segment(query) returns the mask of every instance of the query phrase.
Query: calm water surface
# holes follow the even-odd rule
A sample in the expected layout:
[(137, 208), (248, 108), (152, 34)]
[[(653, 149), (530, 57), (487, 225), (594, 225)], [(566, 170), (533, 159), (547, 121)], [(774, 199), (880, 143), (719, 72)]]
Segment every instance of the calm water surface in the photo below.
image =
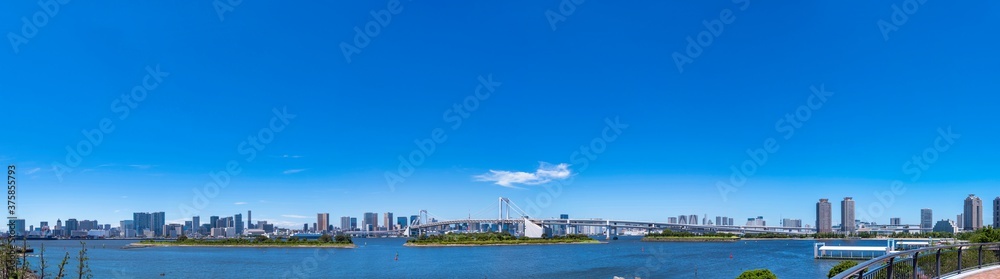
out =
[[(640, 242), (638, 237), (623, 237), (607, 244), (470, 247), (403, 247), (404, 239), (392, 238), (370, 239), (355, 238), (357, 249), (309, 248), (208, 248), (192, 247), (119, 249), (135, 240), (93, 240), (87, 242), (90, 267), (96, 278), (611, 278), (615, 276), (639, 276), (646, 278), (734, 278), (746, 269), (769, 268), (781, 278), (823, 278), (836, 261), (812, 259), (814, 241), (798, 240), (768, 240), (727, 243), (660, 243)], [(68, 269), (76, 269), (75, 258), (80, 246), (79, 241), (28, 241), (37, 251), (41, 244), (46, 245), (45, 257), (52, 273), (66, 251), (72, 256)], [(824, 241), (830, 245), (885, 245), (885, 241)], [(36, 265), (38, 258), (32, 258)]]

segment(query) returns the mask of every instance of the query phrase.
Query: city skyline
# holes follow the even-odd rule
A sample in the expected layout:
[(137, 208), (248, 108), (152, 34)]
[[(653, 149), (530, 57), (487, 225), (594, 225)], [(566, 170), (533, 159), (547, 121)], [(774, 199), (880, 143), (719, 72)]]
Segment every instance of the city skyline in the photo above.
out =
[[(857, 214), (886, 224), (891, 216), (915, 225), (920, 208), (931, 208), (942, 217), (962, 213), (959, 199), (972, 192), (991, 201), (996, 195), (1000, 135), (986, 112), (995, 110), (999, 54), (987, 32), (991, 17), (969, 16), (962, 22), (951, 21), (962, 5), (923, 9), (906, 25), (886, 36), (874, 23), (892, 14), (891, 2), (865, 2), (849, 8), (828, 3), (736, 3), (646, 3), (642, 6), (587, 2), (576, 15), (552, 24), (544, 14), (554, 3), (407, 3), (394, 22), (357, 52), (345, 55), (343, 45), (353, 45), (378, 5), (369, 2), (319, 3), (308, 10), (274, 3), (244, 4), (227, 14), (224, 22), (202, 3), (130, 3), (109, 7), (84, 2), (68, 5), (28, 43), (5, 46), (0, 80), (10, 136), (0, 138), (0, 163), (18, 165), (18, 218), (53, 221), (78, 212), (97, 220), (125, 221), (132, 212), (166, 212), (168, 221), (185, 221), (191, 216), (255, 210), (253, 218), (291, 227), (310, 222), (319, 211), (336, 216), (388, 211), (409, 214), (425, 209), (443, 219), (458, 219), (490, 206), (497, 197), (507, 197), (536, 216), (550, 218), (563, 215), (660, 221), (683, 213), (743, 219), (762, 215), (773, 224), (786, 217), (813, 224), (812, 208), (817, 198), (855, 197)], [(2, 29), (17, 35), (24, 28), (22, 20), (43, 9), (34, 3), (15, 3), (0, 11)], [(724, 8), (732, 10), (738, 24), (726, 25), (709, 45), (693, 44)], [(439, 13), (464, 14), (483, 13), (479, 20), (462, 25), (442, 19)], [(685, 11), (659, 19), (647, 11)], [(81, 40), (95, 30), (108, 30), (110, 35)], [(614, 21), (604, 15), (641, 15)]]

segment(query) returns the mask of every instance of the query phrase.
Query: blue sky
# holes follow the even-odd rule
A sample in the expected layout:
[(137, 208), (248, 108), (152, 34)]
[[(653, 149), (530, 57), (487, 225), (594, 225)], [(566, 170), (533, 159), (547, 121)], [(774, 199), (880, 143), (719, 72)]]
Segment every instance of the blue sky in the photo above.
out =
[[(0, 95), (4, 109), (0, 161), (18, 165), (20, 215), (31, 224), (62, 218), (92, 219), (115, 224), (137, 211), (166, 211), (167, 219), (254, 212), (254, 218), (286, 225), (315, 222), (315, 212), (328, 212), (334, 217), (388, 211), (407, 216), (424, 208), (440, 219), (495, 216), (496, 197), (507, 197), (536, 216), (660, 220), (681, 214), (722, 215), (740, 219), (761, 215), (773, 225), (783, 216), (813, 224), (816, 199), (831, 198), (837, 221), (841, 197), (853, 196), (860, 209), (882, 224), (893, 216), (917, 224), (921, 207), (935, 210), (935, 219), (956, 218), (967, 195), (974, 192), (989, 203), (1000, 194), (997, 177), (1000, 135), (995, 128), (1000, 77), (997, 32), (998, 4), (992, 1), (926, 2), (914, 8), (901, 1), (779, 4), (739, 1), (672, 2), (540, 1), (439, 3), (420, 1), (342, 1), (334, 3), (243, 2), (235, 6), (213, 6), (212, 2), (126, 2), (112, 6), (76, 1), (44, 7), (34, 2), (7, 2), (0, 10), (0, 29), (8, 40), (0, 52)], [(771, 149), (742, 185), (719, 188), (751, 157), (747, 151)], [(218, 193), (205, 194), (206, 186), (230, 164), (238, 170)], [(66, 154), (80, 146), (95, 146), (77, 161)], [(926, 154), (934, 159), (915, 169), (912, 159)], [(939, 129), (961, 135), (938, 141)], [(906, 183), (891, 195), (894, 180)], [(794, 127), (785, 116), (799, 113)], [(356, 29), (373, 34), (359, 38)]]

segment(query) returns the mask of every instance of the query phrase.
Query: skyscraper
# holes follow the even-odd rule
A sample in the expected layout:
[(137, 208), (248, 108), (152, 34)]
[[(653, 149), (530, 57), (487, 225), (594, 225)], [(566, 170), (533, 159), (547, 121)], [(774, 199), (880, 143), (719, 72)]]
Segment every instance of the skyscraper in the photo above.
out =
[(962, 214), (958, 214), (956, 218), (956, 229), (960, 231), (964, 228), (964, 222), (965, 218), (963, 217), (966, 215)]
[(998, 196), (994, 201), (993, 206), (994, 204), (993, 216), (994, 220), (993, 225), (994, 228), (1000, 228), (1000, 196)]
[(147, 230), (152, 230), (152, 219), (150, 213), (137, 212), (133, 214), (133, 223), (135, 234), (137, 236), (145, 234)]
[(372, 231), (377, 230), (378, 226), (378, 218), (377, 213), (369, 212), (365, 212), (363, 218), (363, 230), (366, 231)]
[(384, 220), (384, 222), (386, 230), (392, 230), (394, 229), (393, 224), (393, 213), (389, 212), (387, 212), (383, 214)]
[(964, 218), (963, 226), (966, 231), (974, 231), (979, 229), (983, 227), (983, 220), (982, 213), (983, 215), (982, 200), (978, 197), (971, 193), (965, 200), (963, 216)]
[(897, 226), (901, 224), (901, 218), (896, 217), (894, 218), (890, 218), (890, 225), (895, 225)]
[(350, 220), (350, 226), (351, 230), (358, 230), (357, 219), (356, 217), (351, 217)]
[(233, 218), (234, 218), (234, 222), (233, 224), (235, 228), (235, 233), (238, 237), (239, 236), (243, 234), (244, 227), (244, 224), (242, 220), (242, 215), (240, 214), (235, 214)]
[(200, 216), (193, 216), (192, 219), (192, 224), (191, 233), (200, 233), (200, 229), (201, 225), (200, 220)]
[(680, 215), (678, 218), (678, 224), (688, 224), (687, 217), (686, 215)]
[(816, 228), (818, 233), (832, 233), (832, 206), (828, 199), (820, 199), (816, 206)]
[(351, 218), (348, 216), (344, 216), (340, 218), (340, 226), (342, 231), (351, 231), (352, 228), (351, 223)]
[(688, 224), (697, 225), (698, 223), (698, 216), (696, 215), (690, 215), (688, 218)]
[(852, 233), (856, 232), (855, 215), (855, 203), (851, 197), (845, 197), (841, 204), (842, 208), (841, 217), (841, 221), (842, 231), (848, 233)]
[(397, 219), (396, 224), (398, 228), (398, 229), (402, 229), (406, 227), (407, 227), (407, 218), (402, 216), (395, 219)]
[(933, 217), (932, 210), (930, 209), (924, 208), (926, 209), (921, 209), (921, 220), (920, 227), (922, 230), (926, 230), (928, 231), (932, 229), (933, 229)]
[(219, 216), (210, 216), (210, 219), (209, 224), (211, 228), (217, 228), (218, 226)]
[(153, 212), (151, 215), (151, 223), (152, 229), (155, 233), (155, 236), (164, 236), (163, 228), (165, 225), (165, 212)]
[(317, 232), (321, 232), (319, 233), (325, 232), (328, 230), (329, 222), (329, 213), (318, 213), (317, 216)]

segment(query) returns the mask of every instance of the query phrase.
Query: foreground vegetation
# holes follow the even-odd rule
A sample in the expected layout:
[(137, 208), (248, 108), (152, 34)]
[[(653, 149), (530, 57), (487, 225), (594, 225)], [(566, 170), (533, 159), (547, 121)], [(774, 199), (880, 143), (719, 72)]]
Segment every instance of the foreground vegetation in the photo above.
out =
[[(0, 270), (0, 278), (54, 278), (58, 279), (74, 277), (82, 279), (86, 278), (89, 279), (93, 277), (89, 264), (89, 259), (85, 242), (80, 242), (81, 248), (76, 255), (77, 266), (75, 270), (67, 269), (70, 259), (70, 253), (66, 252), (62, 260), (57, 266), (57, 270), (54, 274), (47, 262), (44, 255), (45, 249), (43, 243), (40, 247), (39, 252), (39, 261), (37, 269), (33, 268), (27, 260), (27, 254), (21, 252), (28, 248), (25, 240), (20, 246), (16, 245), (9, 239), (4, 243), (0, 243)], [(75, 276), (70, 276), (71, 273), (75, 273)]]
[(530, 244), (550, 244), (573, 243), (600, 243), (600, 242), (586, 235), (580, 234), (572, 234), (564, 236), (557, 236), (549, 237), (543, 234), (543, 238), (534, 238), (518, 237), (505, 232), (501, 233), (490, 232), (488, 233), (461, 233), (437, 235), (428, 236), (424, 235), (407, 240), (407, 245), (421, 246), (454, 245), (507, 245)]
[(274, 247), (287, 246), (291, 247), (300, 246), (330, 246), (335, 247), (339, 246), (348, 247), (353, 247), (353, 242), (350, 236), (344, 235), (331, 236), (327, 235), (323, 235), (317, 240), (309, 240), (292, 237), (287, 239), (271, 239), (262, 235), (252, 239), (247, 238), (214, 240), (208, 239), (193, 239), (182, 236), (175, 241), (167, 241), (145, 240), (138, 243), (140, 245), (190, 246), (223, 246), (246, 247), (258, 246), (263, 247)]
[(777, 279), (778, 277), (768, 269), (757, 269), (753, 270), (749, 270), (744, 272), (735, 279)]
[[(1000, 249), (995, 246), (992, 247), (988, 246), (981, 250), (975, 247), (971, 248), (967, 248), (962, 251), (960, 259), (958, 249), (953, 248), (941, 250), (940, 255), (940, 274), (946, 274), (956, 270), (960, 260), (963, 267), (972, 267), (978, 265), (981, 259), (984, 265), (1000, 262)], [(959, 233), (953, 236), (959, 239), (968, 241), (972, 243), (1000, 243), (1000, 229), (988, 227), (972, 232)], [(938, 268), (937, 253), (929, 254), (917, 258), (918, 271), (918, 277), (923, 278), (928, 275), (935, 274), (936, 269)], [(843, 261), (831, 269), (828, 274), (830, 278), (858, 264), (857, 262), (849, 261)], [(904, 278), (909, 278), (913, 276), (913, 268), (907, 265), (898, 265), (894, 267), (893, 273)], [(905, 234), (894, 234), (894, 237), (912, 237), (911, 235)], [(940, 233), (931, 233), (937, 237), (948, 236), (948, 234)], [(873, 268), (872, 270), (881, 269), (879, 268)]]

